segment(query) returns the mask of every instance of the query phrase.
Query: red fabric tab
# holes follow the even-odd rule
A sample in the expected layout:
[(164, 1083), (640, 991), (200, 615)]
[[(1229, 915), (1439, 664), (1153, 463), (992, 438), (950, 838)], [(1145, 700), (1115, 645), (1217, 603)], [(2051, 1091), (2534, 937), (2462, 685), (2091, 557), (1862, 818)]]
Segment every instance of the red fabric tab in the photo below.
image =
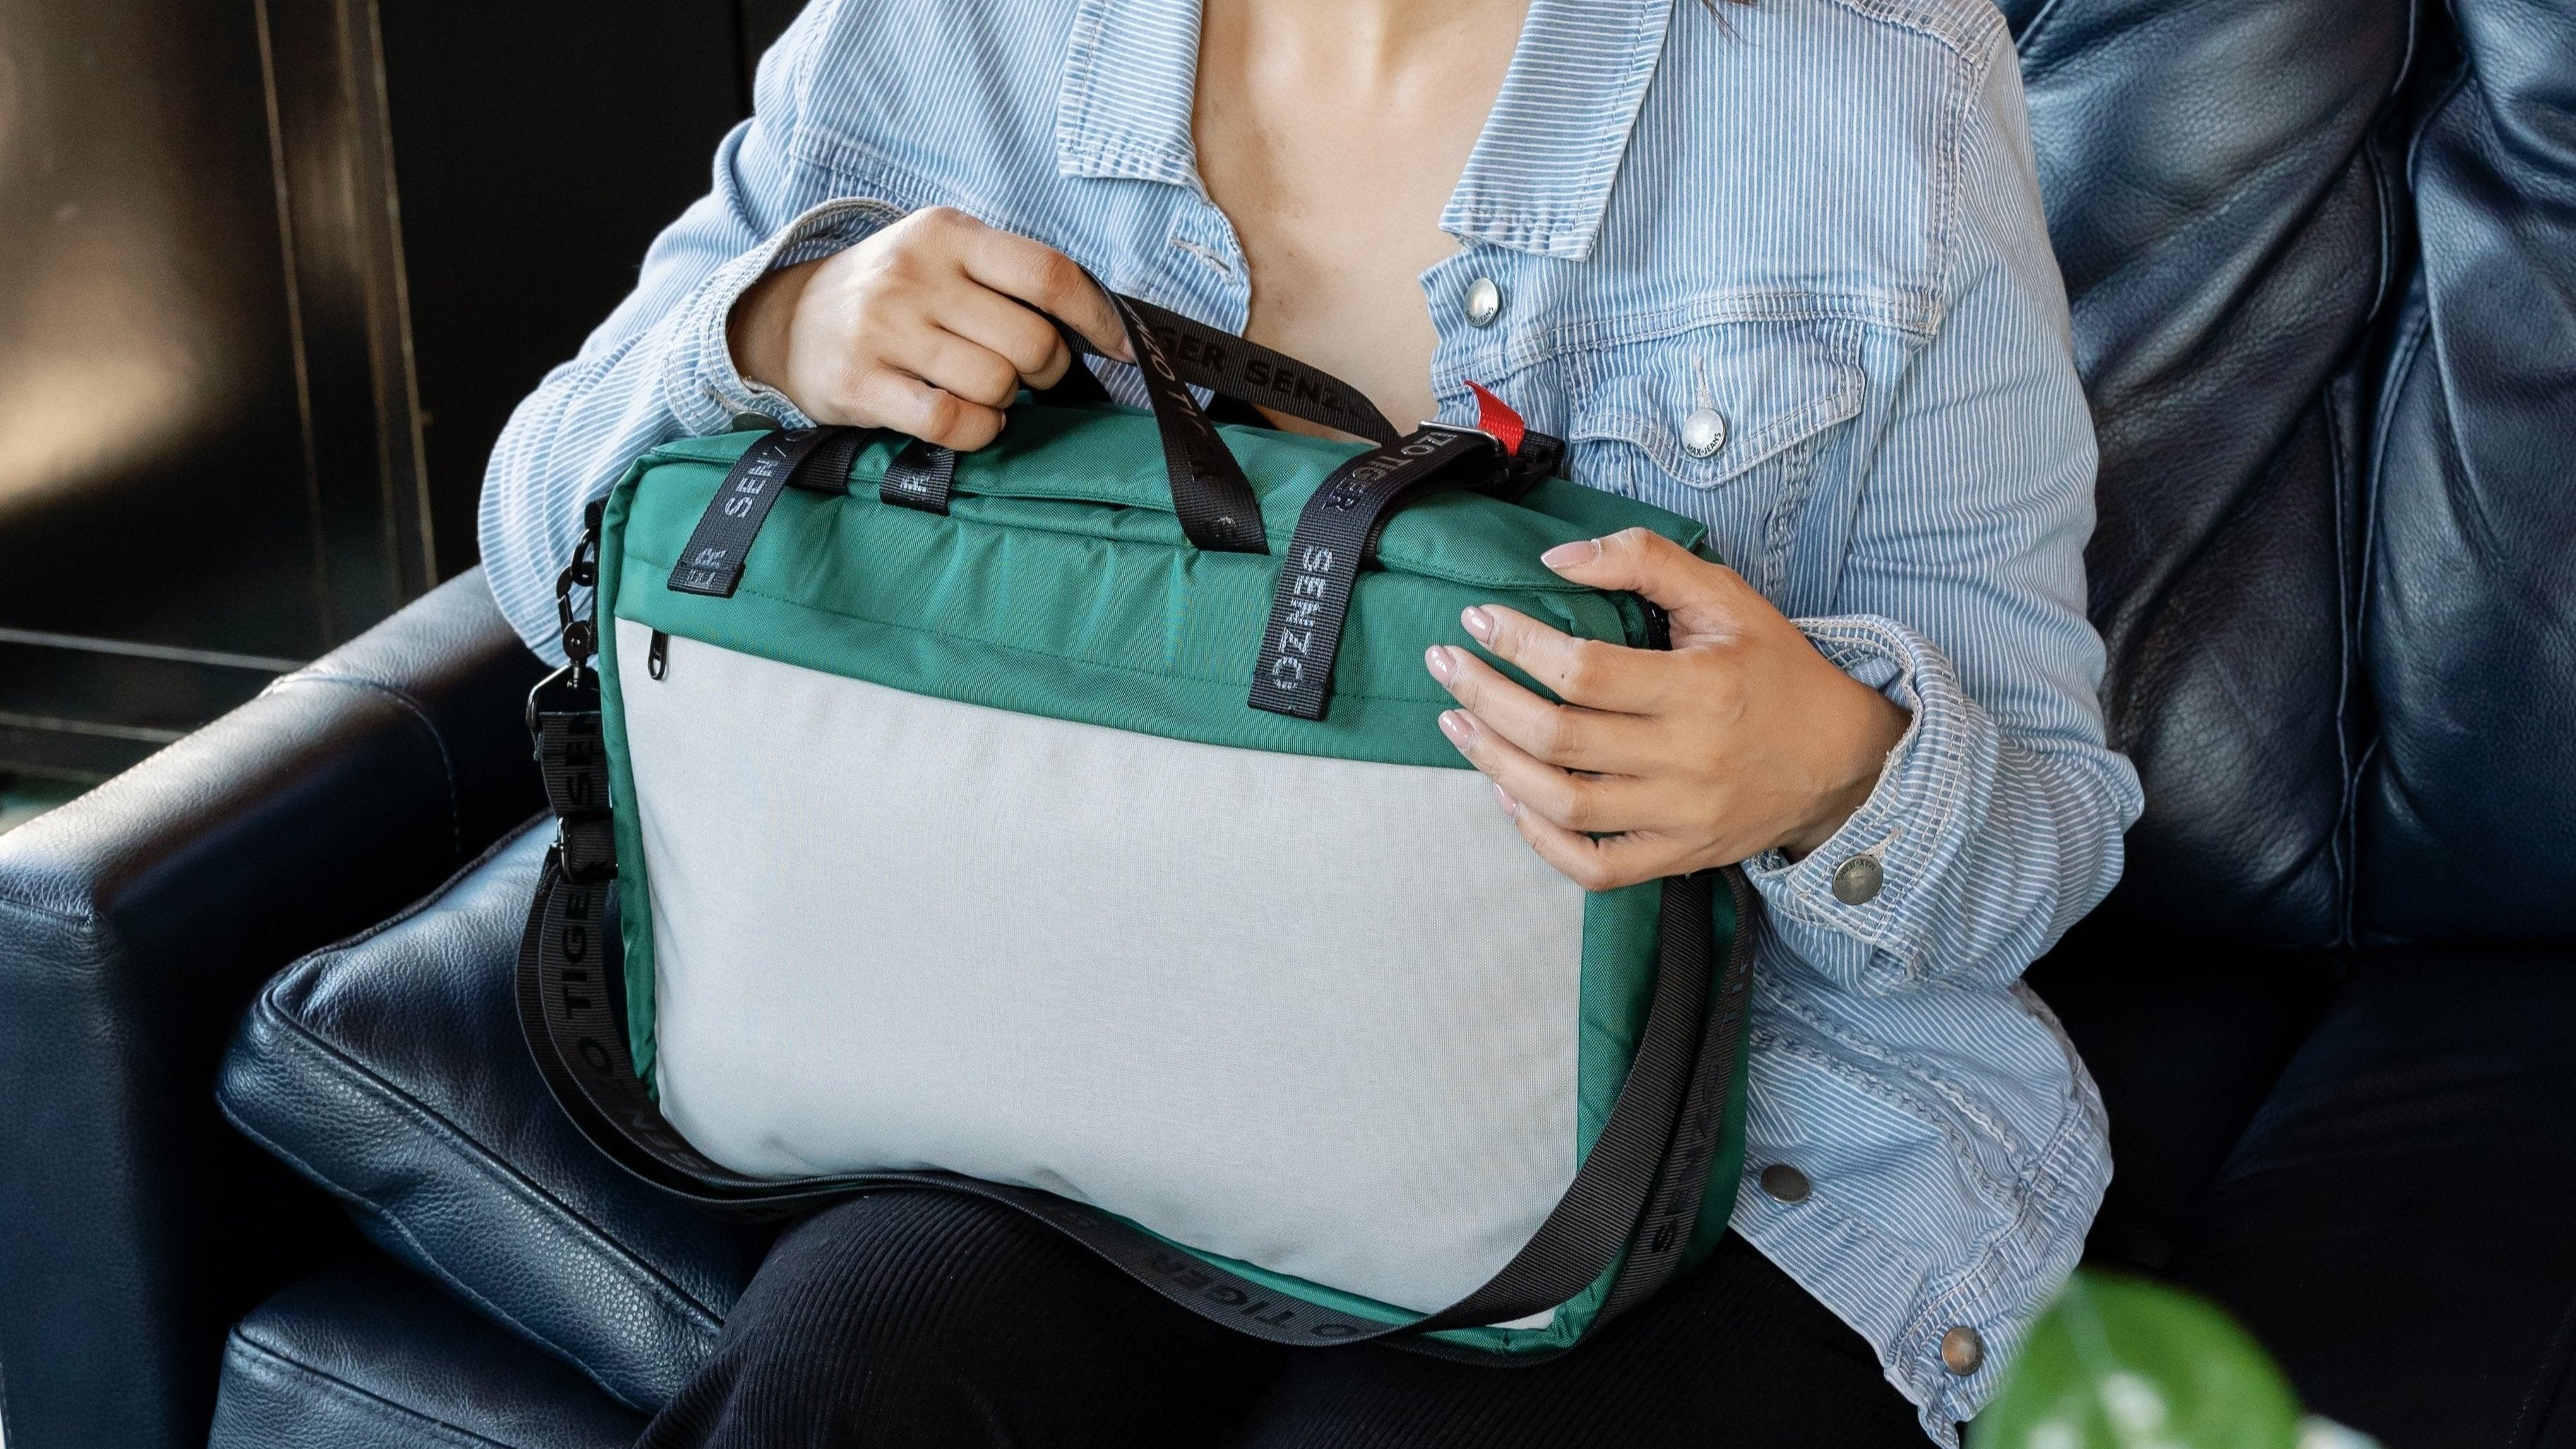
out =
[(1501, 442), (1509, 454), (1517, 455), (1526, 433), (1526, 425), (1521, 415), (1491, 391), (1479, 383), (1470, 380), (1466, 383), (1477, 399), (1479, 411), (1477, 426)]

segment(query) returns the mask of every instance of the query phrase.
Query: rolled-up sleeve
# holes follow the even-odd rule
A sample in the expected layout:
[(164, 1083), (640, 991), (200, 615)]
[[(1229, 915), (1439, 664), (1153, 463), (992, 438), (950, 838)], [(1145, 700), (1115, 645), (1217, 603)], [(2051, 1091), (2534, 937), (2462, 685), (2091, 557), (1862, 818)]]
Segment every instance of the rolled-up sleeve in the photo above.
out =
[(903, 214), (882, 200), (820, 196), (810, 170), (795, 163), (793, 139), (832, 6), (818, 3), (807, 10), (760, 64), (753, 117), (732, 130), (717, 150), (712, 189), (657, 238), (647, 253), (636, 288), (589, 338), (575, 358), (552, 371), (513, 413), (487, 465), (477, 524), (485, 573), (504, 616), (539, 655), (561, 663), (553, 580), (578, 544), (584, 506), (607, 491), (637, 455), (672, 438), (722, 430), (737, 413), (756, 411), (793, 426), (807, 421), (782, 394), (742, 378), (729, 353), (726, 324), (735, 300), (766, 272), (850, 246)]
[(1797, 621), (1825, 656), (1913, 713), (1867, 802), (1824, 845), (1794, 863), (1772, 853), (1746, 864), (1783, 944), (1842, 989), (1875, 994), (1926, 984), (1993, 987), (2008, 982), (2107, 894), (2122, 869), (2121, 835), (2142, 808), (2136, 772), (2104, 743), (2102, 645), (2085, 614), (2084, 546), (2092, 529), (2096, 450), (2075, 365), (2063, 288), (2045, 233), (2018, 80), (2009, 49), (2000, 47), (1962, 129), (1960, 177), (1939, 329), (1913, 353), (1886, 396), (1831, 613)]

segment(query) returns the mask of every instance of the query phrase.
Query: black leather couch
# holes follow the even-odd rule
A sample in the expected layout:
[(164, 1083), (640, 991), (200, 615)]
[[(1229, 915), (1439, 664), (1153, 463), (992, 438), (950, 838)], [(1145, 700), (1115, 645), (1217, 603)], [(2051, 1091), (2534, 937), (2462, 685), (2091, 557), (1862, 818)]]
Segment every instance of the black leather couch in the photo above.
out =
[[(2080, 1042), (2108, 1097), (2119, 1169), (2093, 1256), (2197, 1287), (2235, 1310), (2276, 1352), (2313, 1406), (2405, 1448), (2576, 1445), (2576, 502), (2576, 0), (2007, 0), (2023, 49), (2044, 183), (2104, 446), (2093, 605), (2111, 647), (2113, 729), (2149, 782), (2120, 892), (2032, 975)], [(126, 775), (0, 842), (0, 1395), (9, 1449), (267, 1445), (600, 1447), (625, 1442), (704, 1350), (764, 1247), (761, 1231), (702, 1219), (615, 1175), (556, 1115), (517, 1041), (506, 985), (539, 806), (517, 706), (537, 672), (471, 574)]]

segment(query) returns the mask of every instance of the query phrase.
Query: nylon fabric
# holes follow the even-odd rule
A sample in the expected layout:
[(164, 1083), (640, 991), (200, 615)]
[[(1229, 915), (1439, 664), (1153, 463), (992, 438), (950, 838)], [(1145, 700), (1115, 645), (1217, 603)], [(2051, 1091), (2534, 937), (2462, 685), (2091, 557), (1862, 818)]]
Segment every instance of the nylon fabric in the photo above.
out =
[(846, 436), (836, 429), (818, 428), (783, 431), (763, 436), (738, 459), (692, 533), (670, 578), (670, 588), (722, 597), (730, 596), (740, 579), (742, 561), (773, 504), (795, 474), (822, 447)]
[[(1390, 518), (1378, 544), (1377, 561), (1387, 570), (1539, 590), (1589, 592), (1539, 565), (1523, 545), (1540, 539), (1539, 548), (1641, 526), (1690, 548), (1702, 547), (1709, 530), (1680, 514), (1558, 478), (1541, 479), (1517, 499), (1431, 499)], [(1186, 542), (1178, 527), (1150, 522), (1173, 514), (1153, 424), (1145, 413), (1109, 404), (1066, 406), (1023, 400), (993, 445), (957, 457), (953, 491), (978, 498), (1053, 499), (1142, 511), (1134, 537)], [(1291, 538), (1304, 504), (1325, 476), (1369, 447), (1245, 425), (1220, 426), (1229, 451), (1248, 463), (1269, 539), (1283, 544)], [(669, 441), (644, 455), (649, 463), (698, 462), (729, 470), (758, 434), (730, 433)], [(854, 455), (848, 482), (862, 489), (880, 481), (901, 440), (880, 435)], [(1473, 508), (1477, 524), (1466, 528), (1442, 509)]]
[(1255, 664), (1250, 701), (1252, 707), (1312, 721), (1324, 717), (1334, 659), (1357, 580), (1386, 521), (1423, 491), (1444, 485), (1469, 485), (1498, 476), (1502, 461), (1490, 437), (1461, 430), (1426, 428), (1345, 462), (1324, 480), (1304, 506), (1285, 558)]
[[(1570, 485), (1536, 487), (1518, 506), (1463, 492), (1434, 495), (1389, 519), (1377, 545), (1381, 568), (1354, 600), (1335, 661), (1332, 715), (1320, 726), (1244, 708), (1280, 568), (1278, 558), (1194, 552), (1156, 501), (1163, 497), (1150, 422), (1133, 414), (1020, 408), (1003, 445), (960, 458), (947, 517), (879, 506), (873, 496), (893, 449), (875, 442), (858, 456), (850, 496), (783, 495), (734, 597), (718, 600), (623, 584), (628, 567), (656, 580), (668, 571), (748, 435), (698, 440), (652, 454), (653, 488), (622, 490), (613, 501), (602, 583), (617, 615), (680, 636), (913, 692), (1206, 743), (1465, 769), (1435, 721), (1452, 702), (1421, 667), (1421, 648), (1435, 638), (1471, 645), (1456, 617), (1469, 604), (1504, 602), (1578, 636), (1643, 644), (1647, 618), (1635, 600), (1575, 587), (1534, 562), (1546, 548), (1632, 522), (1691, 543), (1698, 531), (1669, 515)], [(1284, 545), (1312, 488), (1357, 448), (1247, 429), (1235, 443), (1264, 481), (1264, 510)], [(611, 640), (602, 666), (614, 675), (620, 661)]]
[[(624, 684), (624, 721), (650, 890), (656, 1081), (664, 1114), (700, 1151), (743, 1174), (789, 1176), (929, 1165), (1085, 1200), (1199, 1248), (1422, 1312), (1446, 1305), (1495, 1275), (1562, 1196), (1577, 1164), (1585, 893), (1526, 850), (1475, 773), (1218, 748), (918, 696), (674, 638), (667, 679)], [(1440, 878), (1484, 882), (1475, 911), (1438, 909)], [(760, 748), (743, 750), (733, 701), (762, 723)], [(620, 623), (622, 648), (642, 648), (641, 625)]]

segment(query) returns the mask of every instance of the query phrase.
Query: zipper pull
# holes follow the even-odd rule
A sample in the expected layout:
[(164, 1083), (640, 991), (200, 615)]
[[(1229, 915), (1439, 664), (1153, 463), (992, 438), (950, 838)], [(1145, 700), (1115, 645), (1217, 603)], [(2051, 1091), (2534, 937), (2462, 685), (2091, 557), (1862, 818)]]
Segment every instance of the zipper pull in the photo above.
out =
[(664, 679), (667, 671), (667, 653), (669, 636), (666, 632), (657, 629), (651, 633), (647, 664), (650, 677), (657, 681)]

